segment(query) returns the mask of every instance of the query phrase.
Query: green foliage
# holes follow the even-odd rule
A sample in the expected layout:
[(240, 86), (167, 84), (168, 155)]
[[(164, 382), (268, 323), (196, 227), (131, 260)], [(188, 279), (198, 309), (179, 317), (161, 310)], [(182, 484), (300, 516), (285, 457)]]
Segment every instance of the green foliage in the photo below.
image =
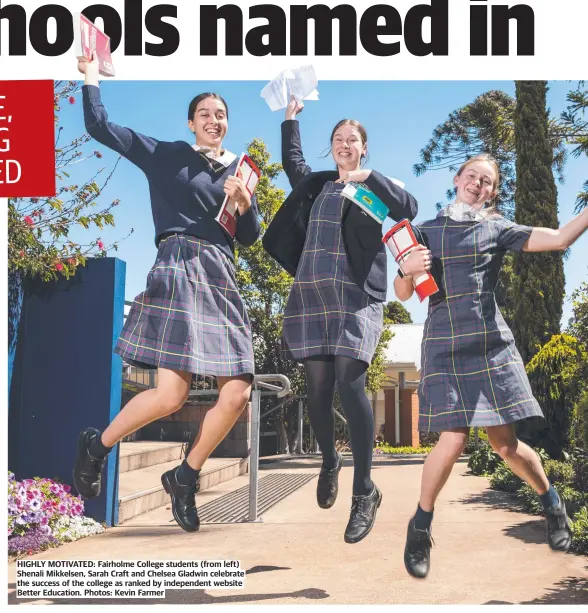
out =
[(495, 471), (490, 477), (490, 487), (493, 489), (514, 493), (522, 486), (523, 482), (521, 479), (514, 474), (505, 462), (500, 462), (497, 466)]
[(471, 453), (468, 463), (468, 467), (474, 475), (489, 475), (493, 473), (501, 461), (500, 457), (492, 449), (489, 445), (482, 445), (478, 450)]
[[(573, 157), (588, 156), (588, 116), (586, 112), (588, 109), (588, 91), (585, 87), (585, 81), (579, 81), (576, 89), (569, 92), (567, 98), (568, 105), (565, 111), (561, 115), (561, 127), (567, 143), (574, 146), (572, 153)], [(588, 181), (585, 181), (582, 191), (578, 195), (576, 202), (576, 212), (580, 211), (588, 205)]]
[(582, 455), (574, 455), (571, 459), (571, 463), (573, 467), (574, 473), (573, 479), (571, 485), (574, 489), (588, 494), (588, 456)]
[(574, 479), (574, 468), (572, 464), (568, 462), (563, 462), (555, 460), (547, 460), (544, 465), (544, 469), (547, 477), (552, 484), (571, 485)]
[[(415, 174), (419, 176), (428, 170), (449, 169), (454, 172), (469, 158), (482, 153), (490, 153), (498, 162), (501, 173), (501, 188), (495, 204), (499, 211), (510, 219), (514, 219), (515, 201), (515, 170), (516, 152), (514, 130), (515, 100), (500, 89), (481, 94), (472, 102), (452, 112), (446, 121), (436, 127), (428, 144), (420, 151), (421, 163), (414, 165)], [(552, 120), (549, 124), (550, 143), (553, 149), (553, 165), (561, 178), (565, 161), (564, 136), (558, 121)], [(453, 199), (456, 192), (452, 189), (447, 192), (447, 199)]]
[(584, 370), (588, 355), (578, 340), (569, 335), (562, 334), (554, 336), (527, 365), (526, 369), (535, 396), (542, 408), (545, 416), (545, 420), (535, 420), (525, 428), (525, 434), (537, 445), (545, 448), (551, 457), (560, 458), (563, 450), (569, 449), (572, 408), (579, 398), (581, 392), (580, 381), (580, 373)]
[(588, 555), (588, 506), (582, 506), (573, 518), (572, 525), (572, 545), (571, 550), (579, 554)]
[(366, 391), (374, 393), (378, 392), (381, 388), (386, 377), (385, 372), (385, 350), (389, 342), (393, 336), (392, 330), (385, 324), (376, 348), (373, 359), (367, 370), (366, 377)]
[[(553, 143), (550, 139), (550, 125), (546, 104), (547, 85), (545, 81), (516, 81), (517, 99), (514, 116), (514, 130), (516, 157), (516, 189), (515, 193), (516, 209), (515, 219), (517, 223), (533, 227), (559, 228), (558, 216), (557, 193), (552, 167), (554, 154)], [(552, 336), (559, 333), (563, 307), (565, 284), (562, 252), (531, 253), (522, 252), (515, 255), (514, 270), (516, 278), (515, 293), (517, 297), (513, 319), (513, 331), (517, 347), (526, 364)]]
[[(304, 393), (304, 377), (302, 367), (295, 362), (285, 359), (280, 351), (283, 314), (293, 280), (263, 248), (260, 240), (248, 248), (239, 246), (237, 250), (237, 281), (248, 312), (252, 330), (256, 372), (268, 374), (279, 373), (286, 375), (290, 380), (296, 394)], [(263, 174), (256, 189), (256, 197), (261, 218), (262, 232), (266, 229), (285, 198), (285, 192), (274, 185), (274, 181), (282, 170), (281, 164), (271, 162), (271, 155), (262, 139), (256, 138), (248, 145), (248, 153)], [(278, 428), (286, 427), (286, 434), (291, 444), (296, 431), (296, 421), (297, 409), (296, 403), (290, 402), (286, 407), (275, 412), (268, 418), (269, 423), (275, 423)], [(275, 398), (269, 400), (263, 399), (263, 410), (275, 405)]]
[(523, 509), (527, 512), (532, 514), (541, 515), (543, 514), (543, 508), (537, 494), (527, 483), (523, 483), (519, 490), (516, 493), (517, 498)]
[(572, 303), (573, 315), (569, 326), (568, 333), (573, 336), (588, 349), (588, 282), (584, 282), (572, 294), (571, 299)]
[(409, 324), (413, 323), (410, 313), (406, 309), (399, 301), (390, 301), (384, 305), (384, 321), (388, 324)]
[(486, 432), (483, 428), (477, 428), (478, 434), (477, 448), (476, 443), (475, 428), (470, 428), (468, 439), (465, 449), (465, 453), (470, 454), (483, 445), (489, 445), (489, 441), (488, 436)]
[(99, 238), (89, 240), (84, 244), (79, 244), (69, 237), (74, 228), (95, 229), (101, 230), (106, 226), (115, 226), (112, 209), (120, 203), (115, 200), (106, 205), (100, 206), (99, 198), (116, 169), (116, 165), (102, 181), (97, 180), (104, 170), (100, 170), (81, 185), (72, 183), (68, 169), (90, 158), (102, 158), (100, 151), (89, 151), (87, 145), (92, 139), (87, 133), (67, 143), (60, 143), (62, 129), (59, 125), (61, 105), (68, 99), (75, 100), (73, 94), (77, 93), (78, 84), (74, 81), (67, 82), (57, 81), (54, 96), (56, 181), (57, 193), (54, 197), (12, 198), (8, 199), (8, 268), (10, 273), (17, 274), (26, 279), (38, 279), (42, 281), (54, 281), (61, 277), (71, 278), (78, 266), (84, 266), (88, 257), (103, 257), (109, 250), (117, 248), (117, 243), (105, 246)]
[(374, 453), (379, 454), (396, 454), (401, 455), (428, 454), (432, 450), (433, 446), (422, 446), (422, 445), (417, 448), (406, 446), (399, 446), (395, 447), (390, 445), (387, 443), (378, 443), (374, 449)]

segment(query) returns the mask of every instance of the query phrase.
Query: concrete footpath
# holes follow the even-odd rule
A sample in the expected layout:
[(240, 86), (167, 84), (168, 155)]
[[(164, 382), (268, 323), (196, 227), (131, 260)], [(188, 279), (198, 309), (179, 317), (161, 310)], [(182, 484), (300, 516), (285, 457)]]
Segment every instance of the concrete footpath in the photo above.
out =
[[(314, 478), (267, 511), (258, 524), (205, 524), (193, 535), (182, 531), (171, 519), (169, 508), (137, 518), (131, 525), (108, 529), (104, 534), (91, 537), (31, 557), (44, 560), (131, 560), (135, 559), (166, 560), (238, 560), (247, 572), (244, 590), (167, 590), (166, 599), (112, 599), (106, 600), (54, 599), (36, 600), (15, 598), (16, 563), (8, 564), (8, 603), (87, 604), (409, 604), (588, 604), (588, 558), (552, 552), (545, 542), (544, 519), (515, 511), (509, 495), (488, 489), (488, 479), (469, 475), (464, 461), (458, 463), (437, 504), (433, 529), (432, 571), (425, 581), (413, 579), (406, 573), (403, 562), (406, 527), (418, 500), (423, 459), (374, 459), (373, 479), (384, 494), (374, 529), (364, 541), (354, 545), (345, 544), (343, 535), (350, 511), (352, 467), (348, 458), (340, 475), (339, 497), (333, 509), (323, 510), (316, 505)], [(262, 465), (261, 476), (274, 472), (319, 472), (319, 460), (299, 459)], [(239, 485), (247, 484), (246, 477), (240, 477), (196, 497), (200, 505)]]

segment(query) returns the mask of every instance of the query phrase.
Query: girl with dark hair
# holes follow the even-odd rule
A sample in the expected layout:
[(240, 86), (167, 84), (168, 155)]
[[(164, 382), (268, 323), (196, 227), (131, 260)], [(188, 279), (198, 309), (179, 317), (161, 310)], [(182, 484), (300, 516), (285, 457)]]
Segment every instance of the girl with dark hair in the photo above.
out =
[(253, 244), (259, 236), (260, 228), (255, 198), (250, 197), (242, 179), (235, 173), (239, 158), (222, 147), (228, 127), (228, 106), (218, 94), (205, 93), (194, 98), (188, 109), (188, 126), (195, 135), (194, 146), (183, 141), (163, 142), (110, 122), (102, 102), (98, 85), (98, 64), (95, 58), (91, 62), (83, 61), (77, 66), (84, 75), (83, 100), (86, 129), (93, 138), (125, 157), (144, 171), (149, 183), (157, 249), (156, 260), (148, 275), (146, 289), (135, 298), (114, 351), (130, 364), (157, 370), (157, 387), (137, 395), (127, 404), (103, 432), (90, 427), (80, 433), (73, 476), (74, 485), (83, 497), (90, 498), (100, 494), (101, 472), (108, 452), (124, 437), (144, 426), (181, 408), (188, 396), (193, 374), (212, 375), (217, 378), (219, 396), (216, 405), (207, 412), (190, 453), (180, 466), (162, 474), (162, 485), (171, 498), (173, 517), (185, 531), (197, 531), (200, 525), (195, 503), (200, 470), (212, 452), (232, 428), (248, 401), (254, 372), (252, 338), (248, 317), (236, 284), (233, 238), (215, 219), (226, 195), (235, 201), (239, 211), (235, 237), (244, 247)]
[(295, 278), (284, 314), (283, 347), (287, 356), (305, 365), (309, 418), (321, 450), (323, 462), (317, 486), (317, 503), (322, 508), (332, 508), (338, 494), (338, 474), (342, 465), (342, 455), (335, 449), (333, 399), (336, 384), (348, 426), (354, 462), (353, 492), (350, 519), (343, 538), (347, 543), (355, 543), (365, 538), (373, 526), (382, 495), (370, 477), (374, 437), (373, 411), (365, 390), (366, 371), (372, 360), (383, 326), (383, 303), (386, 298), (387, 283), (386, 270), (387, 257), (382, 240), (382, 226), (340, 193), (349, 181), (363, 183), (388, 206), (392, 219), (415, 218), (418, 204), (410, 194), (376, 171), (362, 168), (362, 162), (367, 154), (367, 133), (356, 120), (341, 120), (331, 133), (331, 152), (337, 168), (333, 171), (313, 172), (303, 158), (297, 115), (304, 106), (293, 98), (286, 109), (286, 120), (282, 125), (282, 162), (293, 190), (280, 209), (262, 239), (266, 250)]
[[(515, 345), (514, 339), (497, 306), (494, 294), (503, 257), (506, 251), (542, 252), (567, 249), (588, 227), (588, 209), (559, 229), (523, 226), (504, 219), (489, 203), (496, 197), (499, 185), (499, 166), (490, 156), (483, 155), (472, 158), (462, 165), (454, 178), (457, 200), (440, 212), (435, 219), (418, 224), (433, 257), (432, 273), (440, 290), (430, 297), (421, 350), (421, 379), (418, 391), (420, 412), (419, 432), (441, 432), (439, 440), (426, 459), (423, 470), (420, 500), (415, 514), (409, 522), (404, 558), (407, 571), (416, 578), (426, 578), (430, 568), (431, 526), (435, 502), (466, 444), (470, 427), (486, 427), (490, 444), (515, 474), (536, 491), (545, 511), (547, 540), (552, 550), (567, 551), (571, 543), (571, 531), (564, 504), (549, 481), (536, 452), (517, 438), (514, 425), (518, 421), (527, 417), (544, 416), (532, 393), (523, 362)], [(405, 302), (413, 293), (412, 277), (431, 268), (430, 258), (424, 258), (422, 250), (414, 250), (402, 264), (394, 283), (397, 298)]]

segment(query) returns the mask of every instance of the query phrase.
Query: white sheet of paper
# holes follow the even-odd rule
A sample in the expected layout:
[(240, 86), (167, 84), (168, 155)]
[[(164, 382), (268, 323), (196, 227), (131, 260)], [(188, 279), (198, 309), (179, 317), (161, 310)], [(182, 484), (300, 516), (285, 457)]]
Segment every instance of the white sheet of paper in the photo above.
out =
[(267, 84), (260, 93), (272, 111), (276, 111), (285, 108), (293, 94), (298, 100), (318, 100), (318, 91), (317, 89), (318, 81), (312, 65), (308, 65), (297, 68), (284, 70)]

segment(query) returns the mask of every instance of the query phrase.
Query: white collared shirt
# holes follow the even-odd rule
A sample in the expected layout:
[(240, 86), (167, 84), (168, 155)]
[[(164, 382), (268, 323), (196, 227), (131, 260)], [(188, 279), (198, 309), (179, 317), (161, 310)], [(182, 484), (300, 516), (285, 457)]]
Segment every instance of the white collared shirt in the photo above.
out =
[(226, 149), (222, 151), (221, 155), (217, 157), (215, 150), (210, 149), (201, 147), (193, 143), (192, 148), (196, 151), (201, 151), (208, 157), (228, 168), (237, 156), (231, 152)]

